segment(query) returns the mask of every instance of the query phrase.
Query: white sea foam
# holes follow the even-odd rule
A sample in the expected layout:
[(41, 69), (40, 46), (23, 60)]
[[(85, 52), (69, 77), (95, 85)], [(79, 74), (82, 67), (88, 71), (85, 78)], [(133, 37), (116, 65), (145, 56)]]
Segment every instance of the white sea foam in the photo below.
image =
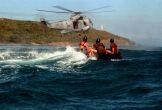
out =
[(4, 51), (6, 52), (1, 52), (0, 55), (0, 60), (5, 60), (5, 59), (10, 57), (10, 53), (9, 55), (10, 51)]
[(47, 61), (56, 61), (57, 64), (64, 65), (71, 65), (75, 64), (73, 65), (83, 64), (87, 62), (89, 60), (95, 60), (95, 58), (91, 58), (87, 59), (86, 55), (81, 52), (77, 51), (76, 51), (74, 47), (67, 46), (65, 50), (63, 51), (64, 50), (59, 50), (51, 52), (38, 52), (37, 50), (31, 51), (20, 52), (18, 51), (8, 51), (0, 53), (0, 63), (9, 63), (13, 64), (11, 63), (22, 64), (32, 64), (41, 62), (45, 61), (49, 62)]
[(76, 51), (75, 49), (69, 46), (66, 48), (65, 54), (66, 53), (68, 57), (67, 60), (68, 61), (64, 63), (71, 64), (73, 63), (74, 64), (81, 64), (86, 62), (87, 60), (87, 59), (86, 55), (81, 52)]

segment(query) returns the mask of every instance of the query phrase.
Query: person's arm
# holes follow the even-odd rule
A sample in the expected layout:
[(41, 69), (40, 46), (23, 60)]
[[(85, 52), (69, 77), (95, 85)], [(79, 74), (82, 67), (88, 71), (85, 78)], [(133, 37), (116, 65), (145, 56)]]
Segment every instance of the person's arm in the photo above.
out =
[(111, 54), (114, 54), (115, 52), (115, 48), (112, 48), (112, 50)]
[(83, 45), (81, 43), (83, 42), (80, 42), (79, 45), (80, 50), (83, 51)]
[(110, 50), (106, 50), (106, 54), (111, 54), (112, 52)]

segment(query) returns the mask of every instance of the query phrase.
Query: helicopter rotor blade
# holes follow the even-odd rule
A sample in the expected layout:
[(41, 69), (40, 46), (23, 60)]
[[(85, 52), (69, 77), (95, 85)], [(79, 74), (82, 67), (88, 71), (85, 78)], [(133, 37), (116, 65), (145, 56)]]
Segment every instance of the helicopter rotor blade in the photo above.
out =
[(93, 13), (99, 13), (110, 12), (114, 12), (112, 11), (99, 11), (95, 12), (83, 12), (88, 14)]
[(63, 10), (73, 13), (75, 13), (75, 11), (70, 10), (66, 8), (59, 6), (53, 6), (53, 7)]
[(111, 11), (101, 11), (97, 12), (99, 11), (95, 12), (95, 10), (105, 9), (103, 8), (112, 7), (108, 5), (101, 7), (93, 9), (92, 9), (85, 11), (80, 12), (79, 10), (79, 12), (70, 10), (70, 9), (65, 8), (61, 6), (51, 6), (65, 11), (60, 12), (56, 11), (44, 10), (36, 10), (39, 11), (45, 12), (58, 13), (62, 13), (67, 14), (65, 13), (70, 14), (68, 13), (77, 14), (90, 13), (96, 13), (109, 12), (113, 12)]
[(46, 10), (36, 10), (38, 11), (45, 12), (58, 13), (70, 13), (68, 12), (59, 12)]
[(106, 6), (105, 6), (93, 9), (88, 10), (83, 12), (84, 13), (93, 11), (103, 9), (108, 7), (112, 7), (108, 5)]

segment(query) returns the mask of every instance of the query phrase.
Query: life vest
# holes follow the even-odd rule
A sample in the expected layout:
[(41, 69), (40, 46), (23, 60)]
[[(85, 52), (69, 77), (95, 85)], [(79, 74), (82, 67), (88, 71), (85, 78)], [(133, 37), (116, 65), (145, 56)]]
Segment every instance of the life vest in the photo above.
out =
[(103, 44), (104, 43), (98, 43), (94, 45), (94, 47), (97, 51), (97, 53), (103, 53), (104, 54), (106, 52), (105, 47)]
[(87, 49), (88, 45), (85, 41), (82, 41), (80, 44), (80, 48), (81, 50), (86, 49)]
[(110, 46), (110, 50), (112, 53), (114, 49), (114, 54), (117, 54), (118, 53), (118, 49), (116, 44), (114, 43), (113, 42)]

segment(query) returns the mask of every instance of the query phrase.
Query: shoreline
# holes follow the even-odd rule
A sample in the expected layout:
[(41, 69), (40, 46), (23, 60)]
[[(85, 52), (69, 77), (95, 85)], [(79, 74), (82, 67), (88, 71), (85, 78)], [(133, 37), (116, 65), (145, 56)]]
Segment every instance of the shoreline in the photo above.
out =
[[(14, 45), (12, 46), (17, 45), (22, 45), (26, 46), (24, 45), (29, 46), (27, 45), (35, 46), (39, 46), (43, 45), (50, 46), (79, 46), (79, 43), (82, 41), (78, 42), (58, 42), (44, 43), (37, 43), (33, 42), (29, 43), (12, 43), (14, 42), (10, 43), (12, 42), (8, 43), (4, 43), (0, 42), (0, 46), (5, 45)], [(117, 47), (124, 47), (122, 46), (127, 47), (137, 46), (137, 44), (133, 45), (125, 44), (123, 45), (117, 42), (115, 43), (119, 46)], [(94, 43), (92, 42), (87, 42), (90, 48), (91, 47), (92, 47), (95, 42)], [(105, 46), (109, 45), (109, 43), (103, 42), (102, 42)]]
[[(36, 43), (32, 42), (33, 43), (0, 43), (0, 47), (2, 45), (31, 45), (36, 46), (34, 45), (38, 45), (42, 46), (40, 45), (54, 46), (78, 46), (80, 42), (72, 42), (74, 43), (68, 42), (58, 42), (44, 43), (45, 44), (40, 43)], [(93, 43), (89, 42), (88, 43), (89, 45), (93, 45)]]
[[(2, 45), (33, 45), (34, 46), (38, 45), (42, 46), (40, 45), (54, 46), (78, 46), (81, 41), (79, 42), (58, 42), (44, 43), (45, 44), (41, 43), (33, 43), (35, 42), (27, 43), (0, 43), (0, 47)], [(133, 46), (137, 46), (135, 45), (122, 45), (117, 43), (118, 46), (121, 47), (119, 46), (124, 46), (128, 47), (131, 46), (129, 47)], [(88, 42), (88, 44), (90, 47), (93, 46), (94, 43), (90, 42)], [(109, 45), (109, 43), (103, 42), (104, 45)]]

